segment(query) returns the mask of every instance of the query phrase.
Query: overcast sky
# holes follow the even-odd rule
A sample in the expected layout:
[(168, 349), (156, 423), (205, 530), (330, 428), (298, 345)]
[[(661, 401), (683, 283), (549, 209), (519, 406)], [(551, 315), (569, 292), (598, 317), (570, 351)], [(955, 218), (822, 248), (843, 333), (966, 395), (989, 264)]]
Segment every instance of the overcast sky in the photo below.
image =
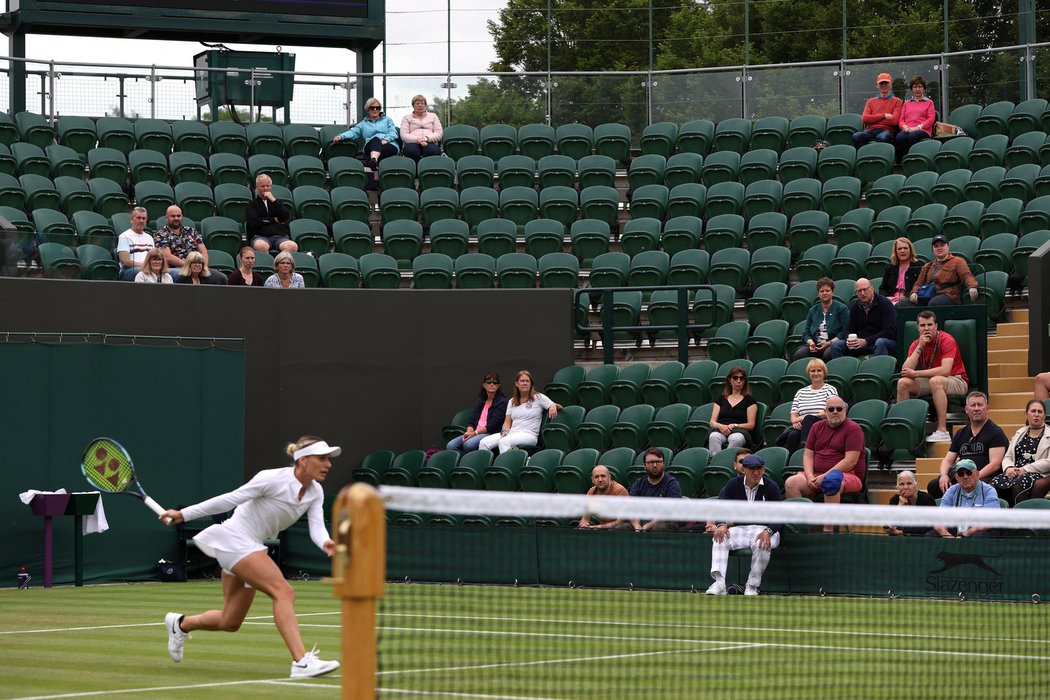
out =
[[(495, 56), (486, 23), (505, 5), (504, 0), (386, 0), (387, 21), (386, 72), (392, 73), (485, 72)], [(192, 67), (194, 55), (207, 49), (198, 42), (109, 39), (39, 35), (28, 35), (26, 42), (26, 58), (58, 61)], [(352, 53), (346, 50), (283, 45), (282, 51), (296, 54), (296, 72), (337, 73), (354, 72), (356, 64)], [(409, 97), (418, 92), (428, 95), (440, 94), (440, 79), (419, 80), (391, 79), (387, 85), (387, 102), (392, 109), (391, 116), (400, 119), (400, 111), (408, 111)], [(228, 48), (252, 51), (276, 51), (277, 44), (227, 44)], [(383, 49), (381, 45), (375, 53), (374, 63), (376, 72), (384, 72)], [(450, 6), (452, 30), (451, 68), (447, 43)], [(464, 95), (467, 81), (457, 80), (459, 94)], [(329, 114), (308, 119), (319, 122), (331, 121)], [(396, 105), (404, 105), (405, 109), (399, 111)]]

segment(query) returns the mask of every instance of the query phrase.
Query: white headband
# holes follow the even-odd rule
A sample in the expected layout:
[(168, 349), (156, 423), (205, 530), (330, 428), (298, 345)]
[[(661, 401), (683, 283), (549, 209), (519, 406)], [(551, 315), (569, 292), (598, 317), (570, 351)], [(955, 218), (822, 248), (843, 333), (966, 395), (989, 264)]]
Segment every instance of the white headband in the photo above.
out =
[(314, 455), (327, 455), (335, 458), (341, 454), (341, 446), (330, 447), (326, 441), (321, 440), (299, 449), (294, 452), (293, 459), (296, 461), (303, 457)]

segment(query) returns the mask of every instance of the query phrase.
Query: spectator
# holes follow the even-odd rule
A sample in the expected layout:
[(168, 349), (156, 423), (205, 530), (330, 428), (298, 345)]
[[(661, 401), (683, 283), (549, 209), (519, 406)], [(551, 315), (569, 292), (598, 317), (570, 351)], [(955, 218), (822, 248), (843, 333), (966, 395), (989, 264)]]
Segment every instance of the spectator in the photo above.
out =
[(818, 301), (808, 312), (803, 333), (803, 344), (794, 352), (793, 360), (814, 357), (829, 360), (832, 342), (846, 338), (846, 330), (849, 320), (849, 310), (847, 306), (833, 297), (835, 283), (832, 279), (825, 277), (817, 280)]
[[(624, 486), (613, 480), (607, 466), (599, 464), (592, 469), (591, 476), (592, 486), (587, 492), (586, 496), (629, 496), (628, 491)], [(584, 514), (577, 525), (582, 529), (616, 529), (630, 525), (622, 519), (612, 518), (599, 520), (595, 523), (589, 514)]]
[[(954, 475), (957, 482), (948, 489), (940, 501), (940, 508), (999, 508), (1000, 504), (995, 488), (979, 479), (977, 475), (977, 466), (970, 460), (963, 459), (954, 465)], [(956, 528), (949, 528), (938, 525), (926, 533), (927, 536), (937, 536), (948, 538), (988, 537), (997, 535), (995, 529), (972, 525), (963, 525)]]
[(369, 189), (375, 189), (378, 185), (375, 177), (378, 171), (378, 164), (382, 159), (397, 155), (399, 151), (396, 128), (392, 120), (383, 113), (381, 103), (377, 98), (371, 97), (365, 103), (366, 114), (359, 122), (346, 131), (332, 138), (335, 143), (348, 139), (356, 140), (361, 139), (364, 143), (364, 153), (368, 164), (372, 171), (372, 180), (369, 184)]
[(917, 321), (919, 336), (909, 348), (908, 355), (903, 364), (897, 386), (896, 400), (900, 402), (915, 396), (931, 395), (936, 415), (936, 429), (926, 440), (930, 442), (950, 442), (951, 436), (947, 430), (948, 394), (964, 394), (968, 391), (969, 379), (956, 341), (949, 333), (938, 330), (936, 315), (930, 309), (918, 313)]
[(711, 456), (728, 447), (753, 446), (752, 434), (756, 427), (757, 415), (757, 402), (751, 394), (746, 373), (742, 367), (734, 365), (728, 374), (722, 395), (715, 399), (710, 421), (711, 430), (708, 440), (708, 448)]
[[(889, 502), (890, 506), (936, 506), (936, 500), (927, 492), (918, 490), (917, 483), (914, 473), (910, 471), (901, 471), (896, 477), (897, 493), (892, 496)], [(924, 535), (928, 528), (924, 527), (899, 527), (892, 525), (887, 525), (883, 527), (886, 534), (894, 536), (911, 535)]]
[[(176, 205), (170, 205), (166, 211), (166, 225), (156, 232), (155, 239), (156, 247), (161, 250), (168, 265), (174, 276), (179, 276), (183, 268), (187, 263), (189, 253), (194, 251), (201, 254), (206, 270), (209, 262), (208, 253), (200, 233), (193, 227), (183, 225), (183, 216), (181, 208)], [(218, 280), (205, 283), (218, 284)]]
[(210, 271), (203, 255), (195, 250), (188, 254), (180, 273), (175, 279), (175, 283), (182, 284), (226, 285), (226, 279), (223, 275)]
[(507, 409), (501, 432), (484, 437), (479, 444), (479, 449), (492, 450), (498, 446), (500, 455), (512, 448), (533, 447), (538, 443), (543, 411), (547, 411), (548, 418), (553, 419), (562, 406), (552, 401), (545, 395), (535, 390), (532, 375), (528, 371), (522, 370), (516, 374), (514, 392)]
[(852, 137), (853, 145), (858, 149), (874, 140), (883, 143), (892, 143), (897, 130), (902, 107), (902, 100), (891, 93), (892, 77), (887, 73), (880, 73), (877, 77), (877, 86), (879, 94), (866, 102), (862, 117), (862, 123), (864, 130), (854, 133)]
[[(748, 596), (758, 595), (763, 574), (769, 562), (772, 550), (778, 546), (780, 539), (777, 525), (753, 524), (737, 524), (728, 522), (710, 523), (712, 532), (711, 575), (714, 581), (706, 591), (707, 595), (725, 595), (727, 591), (725, 581), (729, 552), (733, 550), (750, 549), (752, 554), (751, 567), (744, 594)], [(732, 478), (721, 490), (718, 499), (754, 502), (782, 500), (780, 489), (773, 480), (764, 481), (765, 463), (761, 456), (752, 454), (743, 459), (744, 475)]]
[(965, 260), (950, 253), (948, 239), (942, 234), (936, 234), (931, 241), (934, 259), (924, 265), (912, 289), (908, 302), (901, 302), (902, 306), (926, 305), (930, 306), (960, 304), (961, 300), (960, 286), (967, 286), (971, 301), (976, 301), (978, 294), (978, 282), (970, 270)]
[(154, 248), (149, 250), (146, 255), (144, 264), (140, 271), (135, 277), (134, 281), (144, 283), (173, 283), (173, 279), (169, 273), (167, 265), (162, 252)]
[(305, 288), (305, 281), (301, 274), (295, 272), (295, 264), (293, 255), (287, 251), (282, 251), (276, 256), (274, 264), (275, 270), (275, 274), (270, 276), (264, 283), (264, 287), (271, 288), (293, 288), (300, 289)]
[[(659, 448), (648, 448), (643, 458), (643, 464), (646, 475), (637, 479), (630, 488), (629, 496), (636, 497), (682, 498), (681, 486), (675, 477), (665, 472), (664, 456)], [(631, 525), (635, 531), (655, 531), (678, 530), (678, 523), (674, 521), (651, 520), (643, 524), (639, 519), (631, 519)]]
[[(866, 469), (864, 434), (860, 426), (846, 416), (847, 405), (840, 396), (829, 397), (825, 408), (827, 418), (814, 424), (807, 439), (803, 459), (803, 472), (790, 476), (785, 483), (787, 498), (810, 497), (823, 492), (825, 503), (839, 503), (843, 493), (858, 493), (863, 490), (863, 481)], [(833, 532), (833, 526), (826, 525), (823, 532)]]
[(254, 272), (254, 267), (256, 259), (256, 250), (247, 244), (240, 249), (238, 256), (238, 268), (228, 274), (228, 284), (240, 286), (259, 287), (264, 286), (264, 281), (261, 275)]
[(938, 477), (929, 482), (927, 489), (933, 498), (941, 498), (951, 484), (950, 471), (959, 459), (968, 459), (974, 463), (978, 471), (978, 477), (988, 480), (1000, 473), (1008, 443), (1004, 431), (988, 417), (988, 398), (982, 391), (972, 391), (966, 397), (965, 406), (968, 422), (951, 437), (951, 444), (947, 453), (941, 462)]
[(792, 399), (790, 418), (791, 423), (776, 442), (784, 447), (792, 454), (804, 444), (813, 425), (827, 417), (825, 409), (828, 399), (838, 395), (835, 387), (827, 383), (827, 366), (822, 360), (814, 359), (807, 364), (806, 370), (811, 382), (809, 386), (800, 388)]
[(290, 239), (290, 230), (288, 224), (290, 217), (287, 207), (276, 199), (272, 191), (272, 180), (267, 174), (259, 174), (256, 178), (256, 196), (248, 205), (246, 210), (245, 229), (250, 245), (259, 252), (268, 252), (275, 249), (284, 252), (297, 252), (298, 245)]
[(1050, 399), (1050, 372), (1044, 372), (1036, 375), (1034, 382), (1033, 394), (1035, 398), (1042, 400)]
[(912, 242), (907, 237), (900, 237), (895, 240), (894, 249), (879, 289), (879, 293), (890, 300), (895, 305), (906, 299), (909, 292), (914, 286), (922, 267), (916, 257)]
[(443, 133), (443, 129), (437, 114), (427, 111), (427, 101), (423, 95), (417, 95), (412, 98), (413, 112), (403, 118), (400, 128), (400, 135), (404, 145), (403, 150), (404, 155), (418, 162), (421, 157), (440, 155), (440, 143)]
[(898, 164), (915, 143), (932, 137), (932, 132), (935, 121), (935, 110), (932, 100), (926, 96), (926, 80), (921, 76), (915, 75), (909, 83), (912, 95), (907, 101), (902, 104), (898, 126), (899, 130), (895, 138), (896, 159)]
[(488, 372), (484, 376), (478, 395), (479, 399), (474, 408), (472, 416), (463, 435), (458, 436), (447, 443), (447, 449), (457, 451), (463, 454), (477, 450), (482, 440), (486, 435), (498, 432), (505, 421), (508, 401), (502, 392), (499, 376), (496, 372)]
[(117, 241), (116, 250), (120, 266), (120, 280), (134, 281), (143, 264), (147, 253), (155, 248), (153, 237), (144, 231), (149, 217), (144, 207), (134, 207), (130, 216), (130, 228), (120, 234)]
[(743, 459), (748, 455), (753, 453), (751, 449), (747, 447), (739, 447), (734, 457), (734, 469), (738, 475), (744, 475)]
[(897, 346), (897, 319), (896, 310), (892, 303), (885, 297), (876, 293), (870, 281), (861, 277), (855, 284), (855, 298), (850, 307), (846, 339), (834, 340), (829, 351), (832, 359), (845, 355), (858, 356), (870, 354), (879, 355), (895, 355)]
[(992, 478), (990, 483), (1002, 497), (1012, 506), (1028, 497), (1043, 498), (1050, 490), (1050, 435), (1046, 431), (1046, 408), (1041, 400), (1031, 399), (1026, 406), (1026, 422), (1011, 439), (1002, 460), (1003, 471)]

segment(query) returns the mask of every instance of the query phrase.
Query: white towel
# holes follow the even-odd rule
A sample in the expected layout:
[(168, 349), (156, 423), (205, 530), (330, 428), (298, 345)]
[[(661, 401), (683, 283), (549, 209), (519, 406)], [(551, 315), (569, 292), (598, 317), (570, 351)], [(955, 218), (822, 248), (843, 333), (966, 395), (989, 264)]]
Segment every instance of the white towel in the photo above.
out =
[[(94, 491), (92, 492), (78, 492), (94, 494), (98, 497), (95, 510), (92, 514), (84, 516), (82, 528), (83, 534), (103, 533), (109, 529), (107, 520), (104, 511), (103, 503), (100, 492)], [(56, 491), (42, 491), (31, 489), (19, 494), (20, 499), (24, 504), (29, 505), (33, 498), (39, 494), (63, 494), (67, 493), (64, 488)]]
[(60, 489), (56, 491), (43, 491), (31, 489), (19, 494), (19, 498), (24, 504), (29, 505), (34, 497), (39, 494), (65, 494), (67, 493), (65, 489)]

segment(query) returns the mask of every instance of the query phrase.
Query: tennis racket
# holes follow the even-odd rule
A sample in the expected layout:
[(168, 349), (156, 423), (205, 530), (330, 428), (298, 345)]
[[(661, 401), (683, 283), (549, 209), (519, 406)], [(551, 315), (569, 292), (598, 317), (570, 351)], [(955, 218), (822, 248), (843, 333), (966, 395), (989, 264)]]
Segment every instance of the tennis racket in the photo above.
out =
[(82, 459), (81, 467), (84, 475), (89, 483), (100, 490), (111, 493), (127, 493), (142, 499), (146, 505), (159, 516), (165, 512), (164, 508), (146, 494), (137, 478), (130, 455), (121, 444), (111, 438), (101, 437), (91, 441), (85, 449)]

